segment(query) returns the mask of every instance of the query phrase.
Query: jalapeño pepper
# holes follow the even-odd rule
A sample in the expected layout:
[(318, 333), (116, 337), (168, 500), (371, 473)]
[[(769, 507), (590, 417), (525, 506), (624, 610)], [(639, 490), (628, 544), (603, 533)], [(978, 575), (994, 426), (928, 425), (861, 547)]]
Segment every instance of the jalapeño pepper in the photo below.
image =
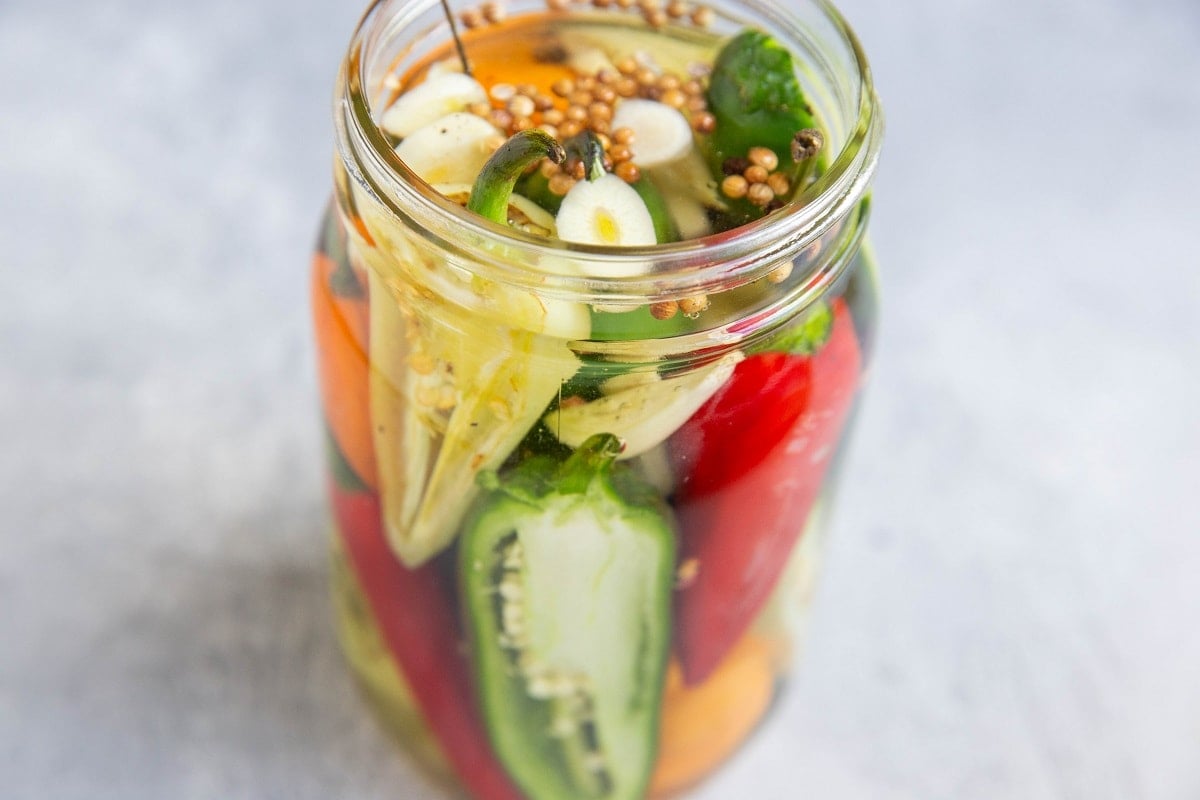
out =
[(564, 461), (535, 455), (501, 478), (490, 472), (483, 480), (486, 491), (467, 518), (460, 548), (460, 580), (480, 703), (493, 746), (512, 777), (531, 800), (591, 798), (630, 800), (643, 797), (656, 754), (662, 688), (669, 641), (669, 617), (675, 547), (671, 514), (654, 491), (626, 465), (613, 463), (621, 448), (617, 437), (598, 433)]

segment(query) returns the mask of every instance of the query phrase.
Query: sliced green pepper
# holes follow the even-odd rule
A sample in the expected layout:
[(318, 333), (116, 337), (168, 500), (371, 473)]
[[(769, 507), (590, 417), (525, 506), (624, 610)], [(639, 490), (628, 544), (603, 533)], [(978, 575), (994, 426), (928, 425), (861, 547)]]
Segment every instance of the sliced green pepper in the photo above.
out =
[(489, 472), (480, 477), (486, 489), (466, 520), (460, 551), (460, 576), (480, 703), (493, 746), (512, 777), (531, 800), (590, 798), (629, 800), (643, 797), (656, 756), (660, 704), (668, 647), (675, 544), (673, 516), (652, 488), (626, 465), (613, 463), (621, 448), (617, 437), (598, 433), (564, 461), (548, 457), (531, 457), (502, 478)]

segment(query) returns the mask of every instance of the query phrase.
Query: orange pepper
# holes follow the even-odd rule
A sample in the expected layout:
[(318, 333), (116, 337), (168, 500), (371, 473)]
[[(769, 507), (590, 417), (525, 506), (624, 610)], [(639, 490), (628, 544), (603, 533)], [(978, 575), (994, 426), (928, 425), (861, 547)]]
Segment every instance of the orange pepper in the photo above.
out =
[(767, 639), (754, 633), (747, 633), (706, 680), (695, 686), (686, 686), (679, 663), (673, 658), (668, 667), (660, 726), (660, 751), (651, 783), (651, 793), (656, 797), (672, 795), (698, 782), (733, 754), (762, 718), (769, 706), (775, 690), (775, 649)]
[(316, 253), (311, 274), (311, 298), (318, 355), (318, 369), (323, 413), (331, 433), (354, 472), (373, 491), (377, 486), (376, 464), (371, 428), (368, 395), (368, 309), (366, 296), (358, 297), (338, 296), (332, 291), (331, 278), (340, 265), (324, 253)]

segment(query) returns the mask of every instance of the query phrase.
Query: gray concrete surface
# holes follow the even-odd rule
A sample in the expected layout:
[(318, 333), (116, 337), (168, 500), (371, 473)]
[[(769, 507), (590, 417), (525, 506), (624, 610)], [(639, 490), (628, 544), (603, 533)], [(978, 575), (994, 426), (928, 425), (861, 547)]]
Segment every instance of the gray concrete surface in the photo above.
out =
[[(844, 7), (870, 49), (891, 123), (873, 222), (888, 303), (871, 396), (861, 419), (803, 671), (762, 735), (697, 798), (1006, 798), (1200, 798), (1200, 374), (1200, 202), (1200, 8), (1194, 2), (846, 0)], [(303, 271), (329, 177), (331, 76), (359, 9), (345, 2), (0, 2), (0, 718), (0, 796), (7, 798), (436, 798), (366, 714), (338, 658), (326, 603), (319, 445)]]

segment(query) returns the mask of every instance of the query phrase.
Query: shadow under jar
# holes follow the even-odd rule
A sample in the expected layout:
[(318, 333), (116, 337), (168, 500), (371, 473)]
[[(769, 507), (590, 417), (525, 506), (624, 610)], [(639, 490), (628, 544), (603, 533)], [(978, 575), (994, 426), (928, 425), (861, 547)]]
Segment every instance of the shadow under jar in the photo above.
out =
[[(335, 195), (320, 235), (311, 280), (333, 515), (333, 590), (343, 648), (375, 710), (417, 759), (452, 790), (483, 800), (664, 797), (681, 792), (709, 775), (751, 735), (778, 696), (800, 634), (839, 463), (866, 370), (877, 316), (875, 268), (863, 240), (883, 124), (864, 55), (844, 22), (827, 3), (577, 4), (486, 6), (458, 12), (474, 81), (467, 79), (437, 0), (383, 0), (370, 7), (352, 41), (337, 82)], [(464, 208), (482, 166), (506, 137), (529, 126), (566, 140), (600, 143), (611, 174), (589, 182), (587, 148), (574, 150), (586, 168), (542, 162), (519, 174), (503, 225)], [(567, 243), (557, 236), (577, 187), (605, 182), (633, 189), (653, 224), (653, 243), (621, 239), (633, 223), (601, 201), (586, 212), (598, 240)]]

